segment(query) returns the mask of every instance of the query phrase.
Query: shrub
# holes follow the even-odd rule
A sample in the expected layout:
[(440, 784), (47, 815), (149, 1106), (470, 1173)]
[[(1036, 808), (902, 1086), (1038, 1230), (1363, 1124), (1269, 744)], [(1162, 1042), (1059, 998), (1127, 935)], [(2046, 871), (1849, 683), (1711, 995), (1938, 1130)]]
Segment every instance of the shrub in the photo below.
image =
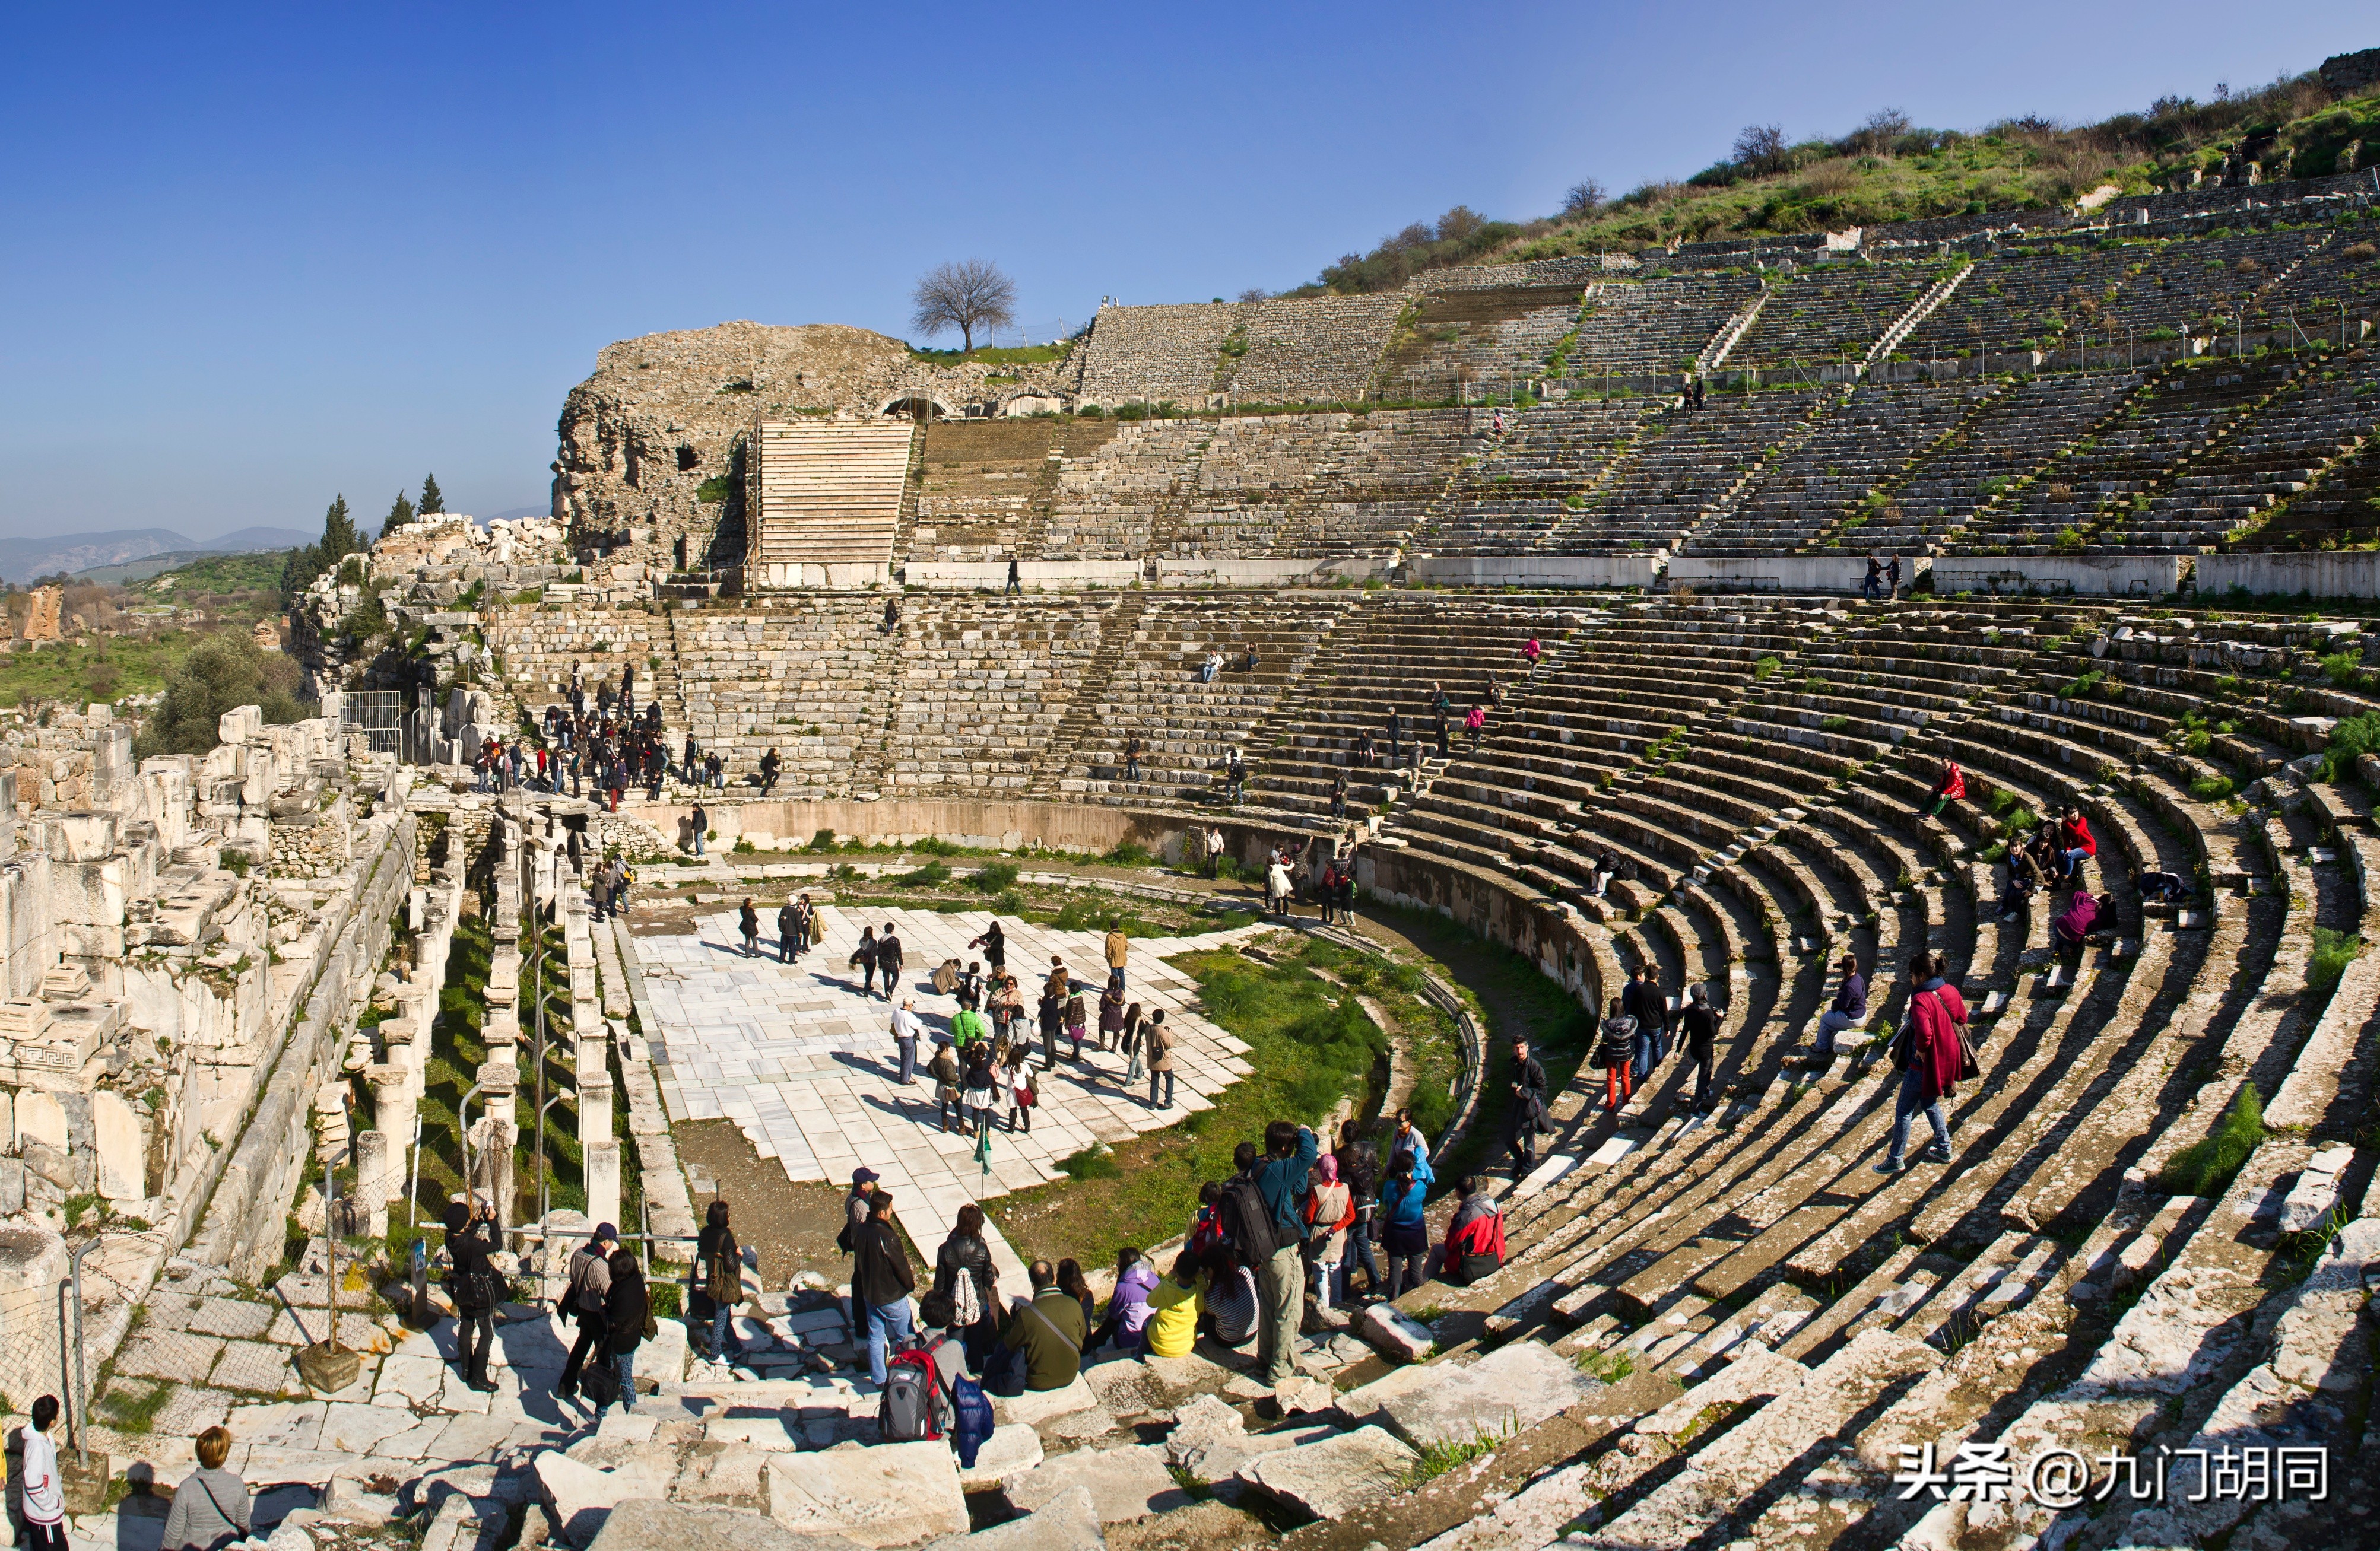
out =
[(2357, 761), (2361, 755), (2380, 749), (2380, 712), (2367, 712), (2355, 717), (2341, 719), (2332, 729), (2330, 744), (2325, 753), (2324, 780), (2333, 782), (2343, 781), (2355, 773)]
[(832, 851), (834, 847), (836, 842), (836, 832), (831, 829), (821, 828), (815, 831), (807, 848), (815, 852)]
[(971, 886), (978, 891), (989, 894), (999, 894), (1013, 890), (1020, 874), (1020, 867), (1014, 862), (993, 862), (981, 866), (970, 880)]
[(895, 886), (905, 888), (933, 887), (947, 882), (951, 876), (950, 868), (940, 860), (933, 860), (892, 879)]
[(1756, 681), (1765, 681), (1779, 671), (1782, 665), (1780, 659), (1773, 655), (1760, 658), (1755, 663), (1754, 676)]
[(263, 654), (246, 635), (225, 634), (208, 637), (190, 651), (168, 681), (162, 705), (135, 742), (135, 757), (178, 754), (204, 755), (219, 745), (218, 726), (223, 714), (243, 705), (258, 705), (267, 723), (286, 724), (307, 717), (314, 708), (297, 698), (302, 671), (290, 656)]
[(2221, 1194), (2265, 1135), (2261, 1095), (2252, 1082), (2244, 1084), (2214, 1133), (2176, 1154), (2158, 1173), (2157, 1186), (2168, 1194), (2209, 1196)]
[(2306, 977), (2309, 989), (2319, 995), (2325, 995), (2335, 988), (2346, 967), (2359, 956), (2364, 945), (2360, 936), (2318, 926), (2314, 930), (2313, 951), (2309, 960)]
[(2351, 689), (2360, 687), (2364, 678), (2360, 656), (2354, 652), (2343, 650), (2319, 658), (2319, 665), (2331, 684), (2338, 688)]
[(2217, 802), (2231, 795), (2235, 788), (2234, 781), (2229, 777), (2218, 774), (2208, 774), (2192, 780), (2188, 790), (2194, 799), (2207, 803)]
[(1823, 730), (1831, 733), (1839, 733), (1849, 727), (1849, 717), (1841, 715), (1835, 715), (1823, 718), (1820, 724)]

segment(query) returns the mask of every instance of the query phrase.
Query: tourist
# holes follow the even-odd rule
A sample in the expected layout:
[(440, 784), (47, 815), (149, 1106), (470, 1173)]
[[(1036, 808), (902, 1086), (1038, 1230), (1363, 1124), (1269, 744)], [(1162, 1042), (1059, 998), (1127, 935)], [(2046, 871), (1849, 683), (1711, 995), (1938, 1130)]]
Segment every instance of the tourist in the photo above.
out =
[(1266, 873), (1266, 914), (1291, 915), (1292, 887), (1288, 870), (1280, 854), (1276, 852), (1268, 863)]
[(983, 998), (983, 980), (980, 961), (970, 961), (958, 976), (953, 994), (959, 1009), (965, 1011), (980, 1011)]
[(490, 1253), (503, 1246), (492, 1206), (482, 1196), (475, 1206), (460, 1199), (449, 1202), (443, 1218), (450, 1266), (446, 1287), (456, 1310), (456, 1368), (468, 1388), (490, 1393), (496, 1387), (487, 1375), (492, 1339), (492, 1312), (506, 1290), (489, 1261)]
[(1012, 553), (1008, 560), (1005, 584), (1003, 595), (1021, 594), (1021, 581), (1019, 562), (1017, 557)]
[(1956, 761), (1946, 757), (1943, 761), (1940, 774), (1932, 792), (1934, 802), (1927, 814), (1928, 818), (1938, 818), (1949, 803), (1965, 798), (1965, 786), (1962, 770)]
[(1909, 962), (1912, 988), (1902, 1029), (1894, 1041), (1893, 1060), (1903, 1074), (1895, 1106), (1895, 1118), (1888, 1157), (1874, 1167), (1879, 1173), (1896, 1174), (1903, 1169), (1912, 1117), (1923, 1109), (1934, 1135), (1935, 1147), (1924, 1157), (1928, 1161), (1949, 1164), (1951, 1160), (1950, 1137), (1941, 1100), (1952, 1096), (1964, 1069), (1963, 1033), (1968, 1012), (1958, 991), (1940, 977), (1934, 956), (1921, 950)]
[(863, 925), (861, 936), (847, 962), (847, 967), (861, 970), (863, 976), (862, 995), (873, 997), (877, 966), (877, 941), (873, 927)]
[(757, 957), (759, 930), (759, 924), (757, 909), (751, 897), (747, 895), (742, 902), (739, 912), (739, 927), (744, 945), (744, 952), (747, 957)]
[(62, 1480), (55, 1445), (48, 1434), (61, 1410), (55, 1396), (44, 1393), (32, 1403), (30, 1425), (19, 1432), (21, 1450), (17, 1474), (22, 1526), (17, 1542), (22, 1551), (67, 1551)]
[(1400, 1158), (1408, 1155), (1415, 1159), (1418, 1174), (1424, 1185), (1431, 1182), (1435, 1176), (1429, 1161), (1427, 1139), (1414, 1121), (1409, 1109), (1400, 1108), (1394, 1118), (1389, 1170), (1393, 1172)]
[(1098, 1048), (1099, 1051), (1121, 1050), (1126, 1007), (1123, 991), (1120, 985), (1112, 981), (1100, 996), (1098, 1024)]
[(1357, 883), (1354, 858), (1352, 854), (1343, 858), (1337, 873), (1335, 897), (1338, 909), (1338, 923), (1344, 930), (1355, 931), (1358, 926), (1354, 911), (1356, 901)]
[(619, 1401), (624, 1412), (632, 1412), (637, 1400), (633, 1368), (635, 1352), (644, 1337), (650, 1308), (644, 1279), (636, 1254), (623, 1247), (610, 1257), (610, 1282), (605, 1300), (605, 1319), (608, 1329), (608, 1352), (619, 1377)]
[(998, 1269), (984, 1237), (986, 1219), (980, 1206), (969, 1202), (959, 1208), (953, 1230), (936, 1251), (933, 1290), (953, 1300), (955, 1312), (953, 1326), (963, 1330), (969, 1362), (978, 1373), (998, 1332)]
[(906, 997), (891, 1017), (891, 1032), (895, 1044), (898, 1061), (897, 1082), (904, 1086), (914, 1085), (918, 1037), (924, 1025), (915, 1010), (916, 998)]
[(698, 1235), (696, 1266), (702, 1291), (711, 1305), (707, 1356), (716, 1362), (731, 1350), (740, 1356), (745, 1346), (732, 1327), (735, 1311), (743, 1301), (743, 1254), (730, 1226), (730, 1209), (725, 1198), (714, 1198), (707, 1208), (705, 1225)]
[(1026, 1011), (1021, 988), (1014, 975), (1002, 975), (999, 991), (994, 1000), (994, 1023), (997, 1037), (1004, 1042), (1017, 1043), (1016, 1027), (1024, 1021)]
[(1547, 1116), (1547, 1078), (1541, 1064), (1532, 1056), (1525, 1039), (1514, 1040), (1507, 1124), (1507, 1146), (1513, 1158), (1513, 1177), (1517, 1182), (1536, 1166), (1536, 1138), (1540, 1132), (1552, 1130)]
[(998, 1100), (998, 1083), (994, 1066), (994, 1052), (989, 1044), (976, 1040), (962, 1052), (965, 1073), (965, 1103), (974, 1129), (970, 1134), (981, 1134), (992, 1122)]
[(1607, 1095), (1607, 1112), (1615, 1111), (1633, 1096), (1633, 1067), (1638, 1020), (1627, 1010), (1630, 1002), (1625, 995), (1611, 998), (1606, 1016), (1602, 1022), (1592, 1062), (1606, 1072)]
[(1210, 1253), (1210, 1273), (1203, 1298), (1211, 1335), (1221, 1346), (1235, 1350), (1245, 1345), (1257, 1331), (1260, 1315), (1259, 1290), (1253, 1271), (1230, 1245), (1221, 1246)]
[(1053, 1070), (1058, 1060), (1057, 1041), (1064, 1018), (1062, 995), (1053, 984), (1046, 983), (1039, 998), (1038, 1019), (1045, 1057), (1045, 1071)]
[(1540, 640), (1534, 635), (1526, 641), (1522, 653), (1528, 666), (1532, 671), (1539, 665), (1542, 655), (1542, 648)]
[(889, 1001), (893, 998), (904, 964), (905, 949), (896, 933), (894, 923), (887, 922), (877, 940), (876, 961), (884, 999)]
[(1334, 775), (1330, 794), (1330, 809), (1332, 818), (1343, 820), (1347, 817), (1348, 806), (1348, 787), (1344, 773)]
[(997, 979), (1004, 969), (1005, 944), (1003, 932), (999, 921), (995, 918), (989, 922), (985, 930), (967, 944), (969, 951), (980, 948), (984, 951), (985, 960), (992, 975)]
[(705, 844), (708, 821), (707, 810), (698, 800), (691, 806), (689, 817), (690, 846), (691, 854), (700, 858), (706, 854)]
[(759, 791), (761, 796), (766, 797), (770, 795), (781, 774), (782, 763), (776, 748), (771, 747), (764, 754), (759, 764), (759, 769), (760, 779)]
[(1443, 685), (1442, 681), (1433, 681), (1428, 709), (1431, 715), (1442, 722), (1451, 714), (1453, 703), (1451, 696)]
[[(1164, 1024), (1165, 1009), (1160, 1008), (1151, 1014), (1145, 1029), (1148, 1055), (1149, 1109), (1169, 1109), (1174, 1106), (1174, 1078), (1173, 1036)], [(1164, 1099), (1160, 1101), (1160, 1082)]]
[[(2007, 886), (1996, 915), (1996, 920), (2002, 925), (2029, 915), (2029, 903), (2032, 897), (2046, 890), (2049, 881), (2040, 860), (2041, 847), (2013, 839), (2006, 847)], [(2020, 946), (2030, 937), (2029, 921), (2020, 939)]]
[(964, 1078), (957, 1056), (951, 1046), (938, 1041), (934, 1056), (928, 1063), (928, 1072), (935, 1080), (941, 1130), (947, 1134), (953, 1130), (953, 1110), (956, 1114), (958, 1134), (966, 1134), (963, 1097)]
[(1201, 682), (1211, 684), (1223, 665), (1224, 660), (1220, 652), (1210, 651), (1202, 663), (1198, 675)]
[(1103, 945), (1105, 961), (1108, 966), (1108, 987), (1120, 995), (1126, 985), (1126, 971), (1129, 956), (1129, 940), (1122, 927), (1120, 917), (1111, 916)]
[(2065, 909), (2052, 921), (2052, 945), (2070, 979), (2079, 971), (2089, 934), (2105, 919), (2112, 919), (2113, 895), (2092, 896), (2086, 890), (2077, 888), (2070, 897)]
[(1441, 711), (1435, 718), (1436, 753), (1442, 759), (1451, 757), (1451, 725), (1448, 714)]
[(909, 1296), (916, 1287), (906, 1248), (891, 1218), (893, 1205), (890, 1192), (878, 1189), (868, 1197), (867, 1220), (853, 1236), (855, 1257), (852, 1284), (854, 1302), (866, 1309), (866, 1338), (870, 1382), (880, 1390), (887, 1379), (887, 1344), (896, 1339), (905, 1346), (912, 1329)]
[[(252, 1535), (252, 1498), (241, 1476), (225, 1468), (234, 1439), (228, 1428), (218, 1424), (207, 1427), (193, 1440), (199, 1469), (183, 1478), (175, 1490), (160, 1540), (160, 1551), (213, 1551)], [(24, 1544), (30, 1550), (65, 1545), (64, 1537), (33, 1536), (30, 1512)], [(32, 1479), (29, 1471), (26, 1477), (29, 1504)]]
[(1275, 1247), (1263, 1265), (1259, 1277), (1265, 1302), (1258, 1352), (1267, 1382), (1278, 1385), (1294, 1375), (1295, 1342), (1300, 1332), (1305, 1270), (1302, 1247), (1306, 1221), (1302, 1203), (1318, 1156), (1318, 1145), (1312, 1130), (1285, 1120), (1269, 1123), (1265, 1138), (1266, 1158), (1252, 1176), (1269, 1216)]
[(777, 925), (782, 963), (792, 964), (800, 953), (801, 915), (795, 902), (789, 898), (781, 907), (777, 916)]
[(1487, 716), (1485, 707), (1475, 703), (1464, 716), (1464, 724), (1470, 737), (1470, 752), (1476, 757), (1483, 737)]
[(1245, 647), (1241, 657), (1234, 665), (1237, 671), (1245, 674), (1254, 674), (1261, 664), (1257, 647), (1252, 643)]
[(1177, 1358), (1188, 1356), (1193, 1350), (1199, 1318), (1207, 1312), (1200, 1289), (1201, 1279), (1200, 1260), (1196, 1253), (1186, 1249), (1178, 1255), (1170, 1275), (1148, 1293), (1142, 1341), (1146, 1358)]
[(1441, 1278), (1458, 1285), (1470, 1285), (1485, 1279), (1501, 1267), (1505, 1250), (1503, 1217), (1477, 1177), (1465, 1175), (1455, 1181), (1454, 1190), (1460, 1201), (1447, 1231), (1441, 1260)]
[(2191, 891), (2187, 881), (2180, 875), (2169, 871), (2148, 869), (2135, 874), (2133, 881), (2136, 892), (2144, 903), (2179, 903), (2188, 899)]
[(888, 634), (895, 630), (899, 624), (900, 615), (897, 598), (887, 597), (884, 603), (881, 631)]
[(1889, 557), (1886, 570), (1887, 601), (1894, 601), (1898, 600), (1903, 577), (1901, 560), (1898, 553), (1894, 552)]
[(1356, 1219), (1351, 1186), (1340, 1179), (1336, 1155), (1324, 1154), (1315, 1162), (1304, 1214), (1305, 1231), (1304, 1246), (1308, 1295), (1317, 1315), (1329, 1315), (1349, 1230)]
[(1120, 1351), (1129, 1354), (1138, 1352), (1151, 1313), (1150, 1301), (1160, 1283), (1156, 1268), (1137, 1247), (1125, 1246), (1118, 1254), (1114, 1290), (1109, 1301), (1107, 1315), (1087, 1342), (1086, 1351), (1097, 1351), (1112, 1342)]
[(1128, 1087), (1139, 1081), (1146, 1072), (1143, 1051), (1144, 1017), (1140, 1004), (1134, 1002), (1125, 1006), (1121, 1025), (1118, 1048), (1127, 1058), (1127, 1065), (1123, 1080), (1123, 1084)]
[[(853, 1170), (851, 1190), (845, 1197), (846, 1221), (836, 1242), (836, 1247), (846, 1254), (856, 1254), (856, 1234), (868, 1220), (869, 1208), (879, 1178), (875, 1171), (862, 1166)], [(853, 1344), (860, 1341), (864, 1322), (856, 1298), (844, 1303), (846, 1327)]]
[(1680, 1018), (1686, 1058), (1696, 1067), (1696, 1086), (1693, 1103), (1697, 1112), (1707, 1114), (1711, 1106), (1716, 1041), (1719, 1024), (1718, 1015), (1707, 1000), (1707, 987), (1698, 983), (1690, 988), (1689, 1003)]
[(706, 753), (704, 759), (704, 769), (708, 785), (723, 794), (725, 789), (725, 760), (719, 752), (713, 750)]
[(1400, 713), (1392, 708), (1388, 713), (1385, 729), (1388, 737), (1389, 748), (1388, 763), (1393, 769), (1398, 763), (1398, 754), (1402, 738), (1402, 720)]
[(1038, 1259), (1027, 1268), (1033, 1297), (1015, 1300), (1002, 1337), (1003, 1345), (1025, 1355), (1026, 1390), (1045, 1392), (1067, 1387), (1077, 1376), (1088, 1323), (1077, 1300), (1057, 1285), (1056, 1272), (1048, 1261)]
[(1669, 1007), (1655, 967), (1650, 963), (1640, 965), (1632, 985), (1636, 999), (1632, 1010), (1637, 1021), (1632, 1074), (1635, 1088), (1645, 1087), (1664, 1050)]
[(1071, 1258), (1063, 1258), (1057, 1263), (1056, 1286), (1075, 1299), (1084, 1315), (1086, 1331), (1090, 1328), (1096, 1315), (1097, 1300), (1078, 1262)]
[(959, 1010), (952, 1016), (949, 1039), (963, 1049), (972, 1043), (992, 1038), (991, 1027), (981, 1012), (963, 1000)]
[(603, 1311), (610, 1286), (609, 1256), (617, 1244), (617, 1230), (609, 1222), (600, 1223), (591, 1238), (574, 1252), (566, 1264), (565, 1304), (577, 1321), (578, 1334), (568, 1355), (555, 1390), (560, 1399), (576, 1396), (581, 1370), (591, 1354), (600, 1360), (605, 1355), (608, 1332)]
[(1141, 779), (1140, 757), (1143, 745), (1140, 738), (1135, 734), (1127, 738), (1123, 750), (1124, 779), (1129, 782), (1139, 782)]
[(1872, 553), (1866, 558), (1864, 577), (1862, 586), (1864, 600), (1873, 602), (1880, 600), (1883, 588), (1883, 565), (1879, 556)]
[(700, 749), (696, 736), (689, 731), (685, 742), (680, 768), (681, 779), (688, 784), (698, 784), (698, 775), (700, 768)]
[(1011, 1133), (1030, 1133), (1033, 1110), (1038, 1103), (1038, 1085), (1029, 1065), (1029, 1052), (1021, 1044), (1008, 1048), (1001, 1084), (1008, 1099), (1008, 1127)]
[(1065, 1030), (1071, 1043), (1071, 1059), (1079, 1065), (1082, 1060), (1082, 1048), (1087, 1022), (1087, 1005), (1081, 986), (1072, 986), (1064, 1004), (1064, 1017)]
[(2060, 825), (2057, 843), (2059, 848), (2062, 878), (2081, 887), (2083, 864), (2095, 856), (2096, 845), (2086, 820), (2079, 806), (2069, 806)]
[(1819, 1018), (1815, 1048), (1816, 1055), (1822, 1060), (1830, 1059), (1834, 1053), (1837, 1036), (1846, 1030), (1857, 1028), (1865, 1022), (1867, 1015), (1867, 988), (1854, 954), (1845, 953), (1837, 965), (1843, 975), (1837, 995), (1828, 1010)]
[(1389, 1270), (1388, 1290), (1384, 1296), (1391, 1301), (1422, 1285), (1428, 1251), (1428, 1231), (1424, 1213), (1426, 1182), (1417, 1177), (1416, 1157), (1406, 1153), (1396, 1157), (1381, 1192), (1382, 1241)]
[(1224, 838), (1219, 827), (1210, 826), (1207, 831), (1206, 842), (1207, 876), (1211, 878), (1220, 878), (1220, 866), (1225, 848)]
[(1235, 745), (1227, 750), (1225, 771), (1228, 800), (1236, 806), (1244, 801), (1247, 772), (1241, 750)]

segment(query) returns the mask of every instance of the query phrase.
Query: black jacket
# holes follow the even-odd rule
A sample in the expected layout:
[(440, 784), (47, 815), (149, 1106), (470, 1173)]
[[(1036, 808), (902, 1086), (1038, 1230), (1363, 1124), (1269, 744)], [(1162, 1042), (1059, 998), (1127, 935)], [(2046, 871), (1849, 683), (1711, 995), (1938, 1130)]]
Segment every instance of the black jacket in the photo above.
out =
[(941, 1293), (953, 1293), (956, 1277), (963, 1273), (973, 1278), (981, 1305), (990, 1309), (998, 1275), (984, 1240), (954, 1233), (939, 1247), (933, 1290)]
[(904, 956), (904, 948), (896, 935), (889, 932), (878, 939), (876, 958), (880, 966), (890, 966), (896, 969), (901, 965)]
[(604, 1307), (609, 1350), (615, 1354), (634, 1351), (641, 1341), (648, 1305), (645, 1284), (640, 1270), (613, 1271)]
[(1690, 1003), (1682, 1013), (1681, 1021), (1688, 1054), (1696, 1060), (1706, 1059), (1713, 1050), (1719, 1022), (1718, 1012), (1706, 1002)]
[(915, 1290), (914, 1276), (898, 1231), (885, 1219), (871, 1218), (855, 1232), (856, 1258), (852, 1284), (854, 1294), (867, 1306), (879, 1307), (894, 1303)]
[(474, 1222), (459, 1232), (448, 1234), (446, 1245), (452, 1264), (451, 1280), (460, 1304), (467, 1303), (475, 1313), (484, 1306), (475, 1301), (478, 1276), (491, 1271), (488, 1256), (498, 1246), (497, 1229), (492, 1221)]

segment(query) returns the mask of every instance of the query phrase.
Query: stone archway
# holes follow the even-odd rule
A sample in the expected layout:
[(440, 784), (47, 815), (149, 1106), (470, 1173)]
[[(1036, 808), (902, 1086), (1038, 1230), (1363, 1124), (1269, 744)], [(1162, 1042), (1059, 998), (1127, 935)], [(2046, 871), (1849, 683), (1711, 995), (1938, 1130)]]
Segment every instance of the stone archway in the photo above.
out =
[(954, 417), (958, 412), (953, 406), (933, 394), (922, 393), (907, 393), (890, 397), (878, 410), (879, 417), (917, 418), (939, 418)]

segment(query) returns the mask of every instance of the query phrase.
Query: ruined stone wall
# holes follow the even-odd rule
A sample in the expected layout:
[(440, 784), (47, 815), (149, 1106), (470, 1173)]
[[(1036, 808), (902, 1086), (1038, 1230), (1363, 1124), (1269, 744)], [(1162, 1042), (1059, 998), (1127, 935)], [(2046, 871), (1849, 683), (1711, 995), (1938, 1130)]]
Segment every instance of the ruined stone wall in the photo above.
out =
[(861, 329), (829, 323), (785, 327), (736, 321), (703, 330), (658, 333), (614, 343), (600, 352), (596, 371), (569, 394), (559, 424), (552, 514), (568, 523), (576, 544), (662, 567), (741, 563), (740, 502), (705, 503), (697, 495), (705, 479), (739, 475), (739, 444), (758, 421), (819, 415), (872, 418), (916, 394), (929, 398), (940, 415), (953, 416), (1025, 393), (1062, 394), (1061, 369), (975, 363), (943, 366), (917, 360), (901, 342)]

